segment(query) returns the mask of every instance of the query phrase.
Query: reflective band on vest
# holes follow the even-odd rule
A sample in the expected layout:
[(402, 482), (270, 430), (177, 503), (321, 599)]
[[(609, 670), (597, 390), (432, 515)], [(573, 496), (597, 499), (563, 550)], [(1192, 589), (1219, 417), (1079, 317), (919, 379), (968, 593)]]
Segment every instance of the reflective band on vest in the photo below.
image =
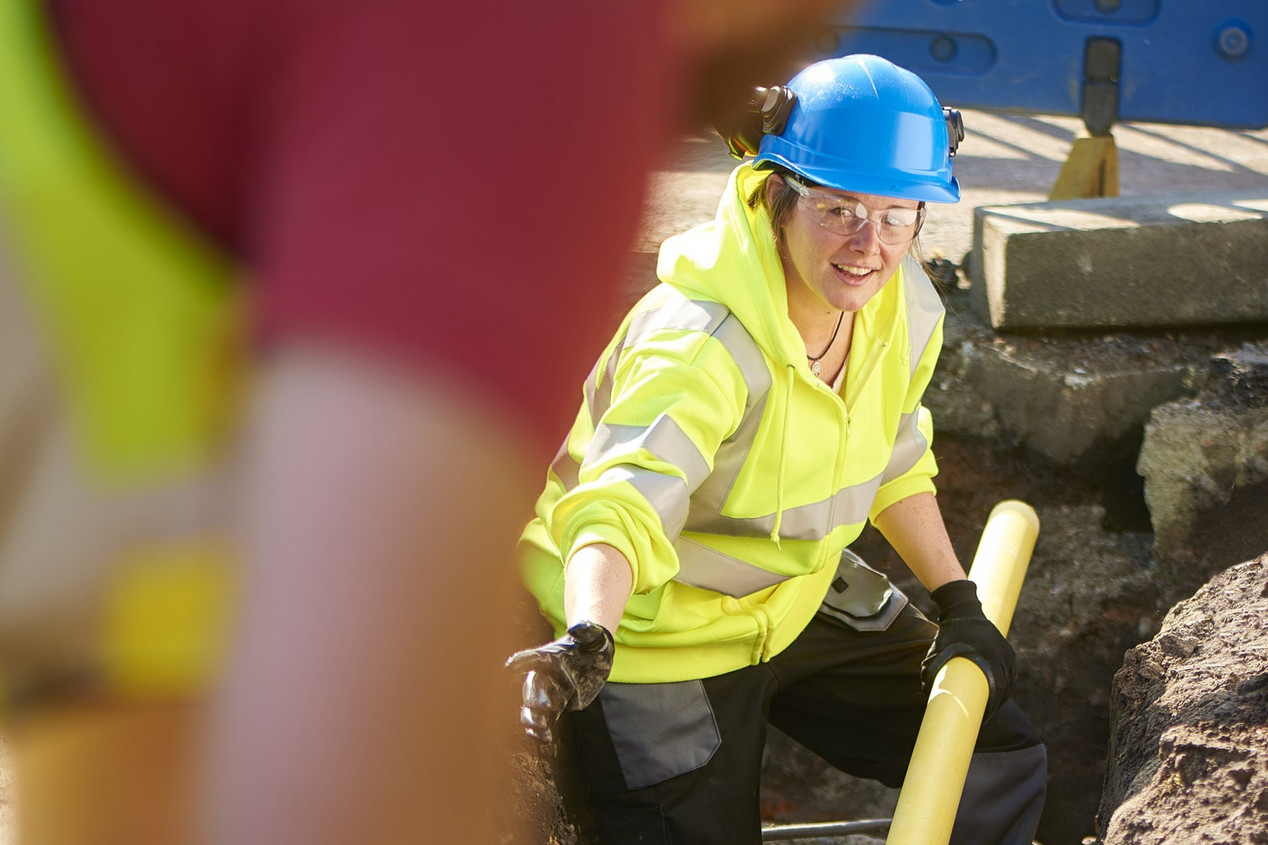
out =
[[(673, 419), (663, 415), (647, 427), (597, 424), (584, 461), (609, 460), (643, 450), (683, 471), (684, 479), (625, 464), (606, 470), (601, 480), (627, 482), (642, 494), (657, 514), (678, 556), (680, 568), (675, 581), (739, 597), (777, 584), (793, 576), (777, 574), (681, 536), (681, 531), (735, 537), (769, 537), (776, 525), (776, 514), (747, 518), (728, 517), (721, 511), (749, 455), (764, 412), (772, 378), (764, 353), (741, 323), (723, 304), (684, 299), (634, 316), (626, 335), (608, 357), (603, 379), (593, 370), (585, 383), (586, 406), (592, 420), (601, 420), (611, 403), (611, 387), (621, 352), (662, 330), (705, 332), (720, 342), (734, 360), (749, 390), (741, 423), (714, 455), (712, 473), (707, 459)], [(928, 448), (928, 442), (918, 429), (919, 408), (902, 416), (887, 469), (869, 480), (841, 489), (831, 497), (784, 511), (778, 523), (781, 538), (818, 542), (839, 527), (865, 522), (879, 487), (911, 470)], [(909, 257), (904, 266), (911, 374), (915, 372), (942, 316), (942, 301), (918, 263)], [(566, 489), (577, 487), (579, 468), (564, 446), (551, 467)]]

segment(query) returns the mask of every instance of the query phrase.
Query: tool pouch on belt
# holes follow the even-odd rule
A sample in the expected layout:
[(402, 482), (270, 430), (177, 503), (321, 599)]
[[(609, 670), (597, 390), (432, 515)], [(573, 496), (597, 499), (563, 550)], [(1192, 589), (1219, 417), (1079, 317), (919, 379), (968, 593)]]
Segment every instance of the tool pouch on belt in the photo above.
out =
[(886, 576), (870, 567), (857, 555), (846, 548), (841, 555), (837, 571), (820, 610), (858, 631), (881, 631), (886, 629), (908, 603), (907, 597), (889, 582)]

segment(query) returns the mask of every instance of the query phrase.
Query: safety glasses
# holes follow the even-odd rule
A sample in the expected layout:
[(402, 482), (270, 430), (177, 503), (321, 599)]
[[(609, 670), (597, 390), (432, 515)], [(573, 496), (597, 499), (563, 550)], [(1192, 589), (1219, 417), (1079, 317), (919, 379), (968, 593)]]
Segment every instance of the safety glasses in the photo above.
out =
[(925, 206), (922, 202), (917, 208), (894, 208), (883, 210), (873, 210), (855, 198), (812, 188), (793, 177), (785, 175), (784, 180), (800, 195), (799, 206), (816, 223), (832, 233), (843, 236), (851, 236), (862, 230), (866, 222), (871, 222), (881, 242), (892, 245), (905, 243), (913, 239), (919, 232), (925, 216)]

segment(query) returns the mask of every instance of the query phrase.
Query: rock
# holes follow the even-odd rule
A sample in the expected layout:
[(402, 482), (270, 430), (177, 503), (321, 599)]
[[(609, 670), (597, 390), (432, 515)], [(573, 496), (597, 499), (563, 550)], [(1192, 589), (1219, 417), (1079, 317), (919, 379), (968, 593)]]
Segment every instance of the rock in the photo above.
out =
[[(1210, 333), (1073, 336), (996, 334), (969, 310), (964, 292), (948, 294), (943, 349), (937, 370), (924, 401), (933, 413), (938, 433), (997, 438), (998, 442), (1024, 447), (1097, 483), (1108, 496), (1141, 498), (1140, 481), (1135, 469), (1144, 427), (1155, 406), (1196, 396), (1212, 377), (1210, 358), (1228, 342)], [(1112, 517), (1118, 509), (1113, 502), (1104, 501)], [(1143, 514), (1135, 522), (1148, 522)]]
[(1166, 598), (1173, 602), (1189, 594), (1216, 572), (1268, 549), (1268, 344), (1261, 342), (1218, 354), (1211, 359), (1211, 376), (1197, 397), (1163, 404), (1151, 411), (1137, 462), (1137, 470), (1144, 479), (1144, 492), (1155, 537), (1155, 555)]
[(1098, 820), (1103, 845), (1146, 845), (1194, 841), (1198, 830), (1204, 842), (1253, 845), (1268, 843), (1268, 558), (1268, 554), (1226, 570), (1170, 612), (1156, 638), (1131, 650), (1114, 680), (1110, 754)]
[[(1154, 528), (1157, 555), (1164, 559), (1191, 544), (1199, 520), (1207, 512), (1227, 505), (1239, 489), (1254, 487), (1268, 479), (1268, 409), (1219, 409), (1196, 400), (1166, 404), (1152, 411), (1137, 466), (1145, 481), (1145, 494)], [(1264, 497), (1264, 516), (1268, 518), (1268, 497)], [(1257, 543), (1259, 549), (1268, 548), (1268, 543)], [(1254, 521), (1242, 527), (1254, 530)]]

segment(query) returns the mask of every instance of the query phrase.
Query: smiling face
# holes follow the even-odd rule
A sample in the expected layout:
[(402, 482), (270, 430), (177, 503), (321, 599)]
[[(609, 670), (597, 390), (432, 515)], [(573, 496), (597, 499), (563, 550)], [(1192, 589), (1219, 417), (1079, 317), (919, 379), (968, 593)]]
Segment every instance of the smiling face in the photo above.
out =
[[(891, 278), (907, 252), (911, 240), (896, 244), (883, 243), (878, 236), (876, 223), (869, 223), (850, 235), (835, 234), (819, 223), (821, 219), (806, 206), (807, 200), (803, 199), (791, 206), (781, 222), (781, 256), (787, 284), (790, 316), (805, 315), (813, 319), (817, 316), (859, 311)], [(853, 208), (860, 202), (867, 207), (872, 217), (891, 209), (917, 209), (920, 204), (916, 201), (816, 188), (820, 192), (843, 197), (843, 204)], [(772, 202), (785, 185), (784, 176), (772, 175), (767, 181), (768, 202)]]

